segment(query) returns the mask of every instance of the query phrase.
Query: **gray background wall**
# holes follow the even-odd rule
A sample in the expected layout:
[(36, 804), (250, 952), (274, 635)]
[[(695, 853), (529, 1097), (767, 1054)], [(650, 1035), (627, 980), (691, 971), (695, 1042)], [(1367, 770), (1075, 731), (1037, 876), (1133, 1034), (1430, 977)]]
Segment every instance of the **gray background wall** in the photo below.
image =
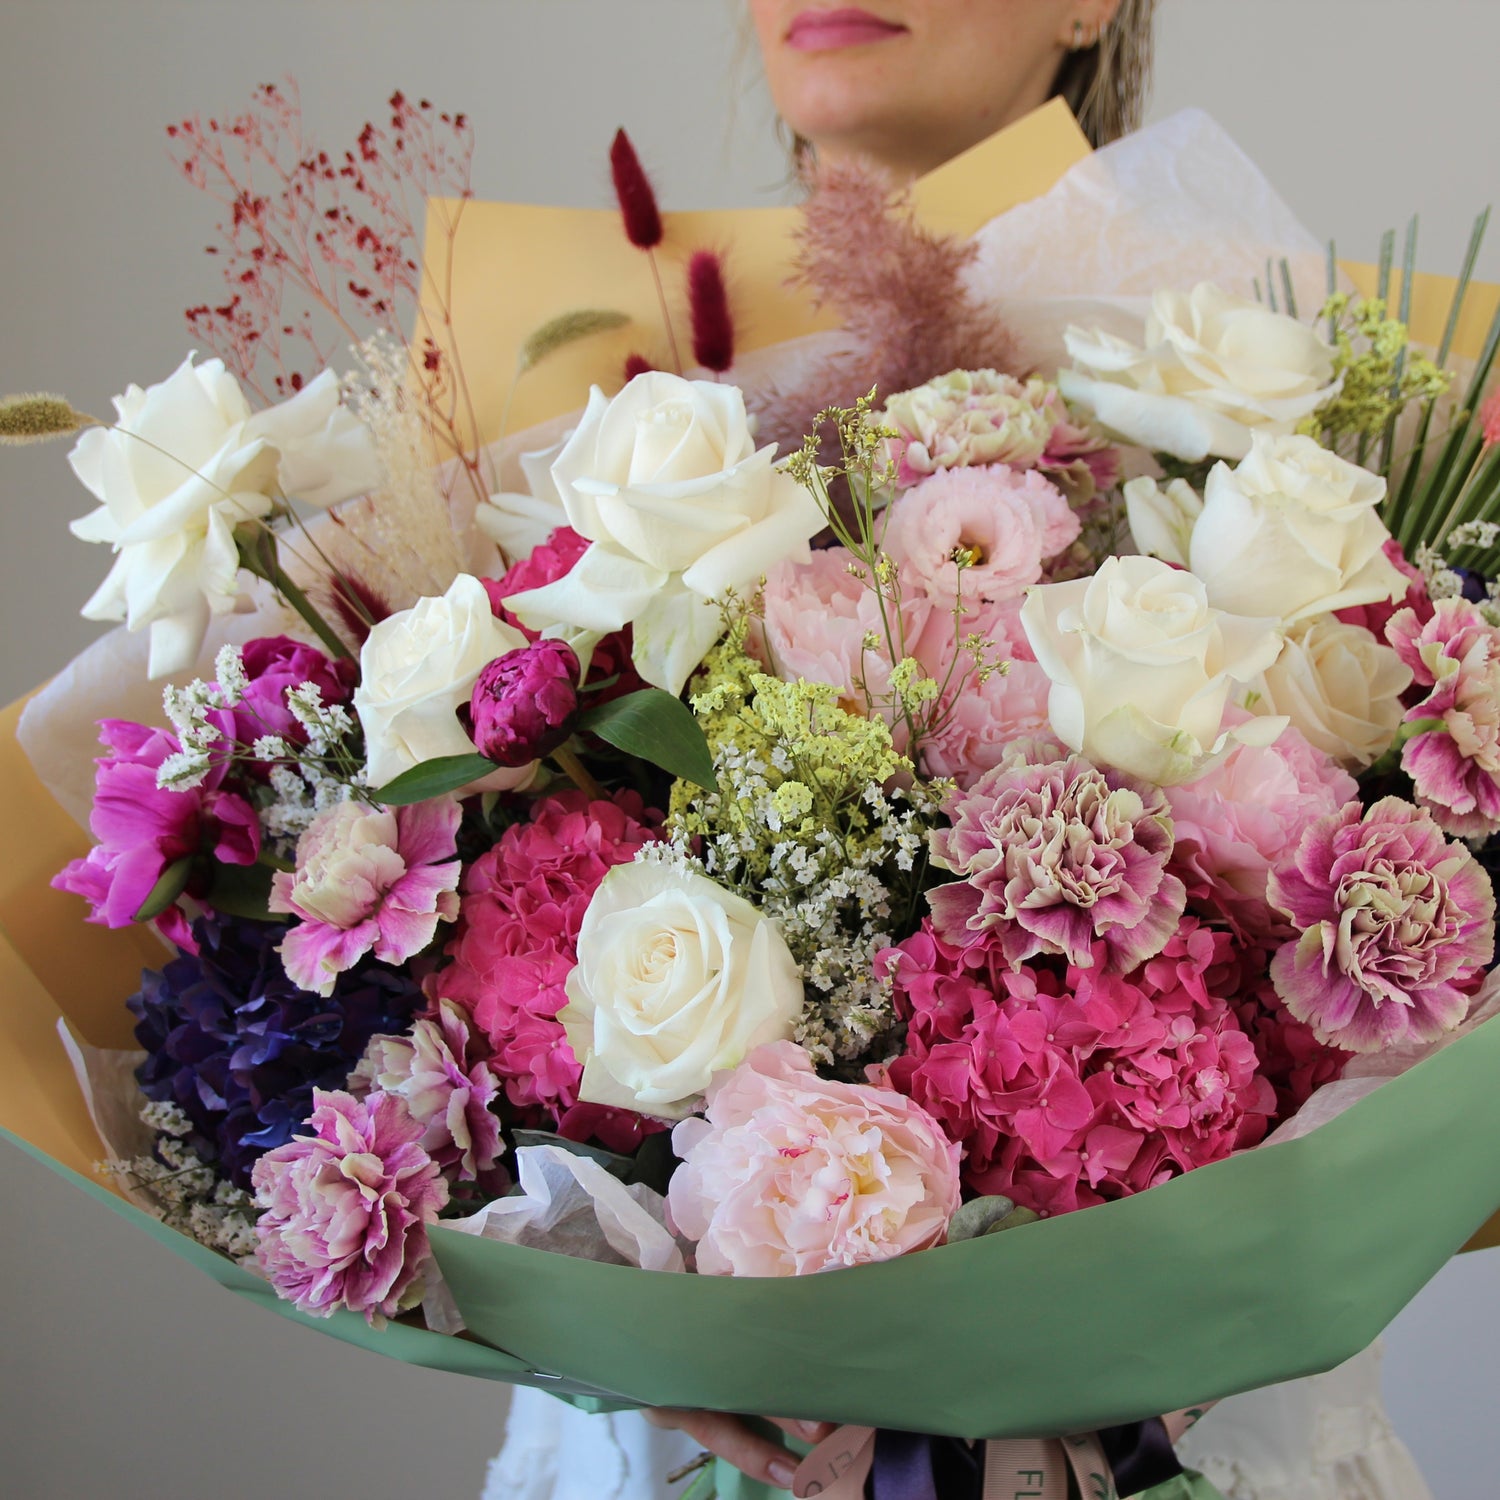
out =
[[(4, 0), (0, 71), (0, 390), (57, 389), (96, 412), (127, 382), (161, 379), (189, 347), (180, 309), (217, 289), (201, 250), (213, 223), (208, 205), (173, 176), (160, 130), (171, 118), (236, 109), (255, 83), (291, 72), (300, 80), (310, 127), (328, 143), (346, 142), (394, 86), (471, 113), (478, 133), (475, 185), (480, 196), (580, 204), (604, 202), (604, 152), (614, 127), (627, 124), (673, 207), (772, 201), (784, 168), (751, 66), (735, 69), (735, 0), (71, 0)], [(26, 1500), (109, 1495), (114, 1500), (475, 1494), (503, 1425), (504, 1389), (393, 1365), (263, 1316), (214, 1289), (8, 1148), (0, 1152), (0, 1495)], [(1163, 0), (1156, 115), (1190, 103), (1209, 107), (1266, 170), (1310, 226), (1365, 259), (1388, 222), (1421, 211), (1426, 268), (1453, 270), (1475, 210), (1500, 194), (1494, 76), (1500, 52), (1500, 2), (1472, 0)], [(1392, 1410), (1442, 1500), (1494, 1500), (1491, 1409), (1500, 1386), (1500, 1252), (1450, 1265), (1391, 1329), (1386, 1377)], [(65, 522), (89, 507), (55, 447), (0, 456), (0, 701), (47, 677), (92, 635), (75, 612), (103, 574), (104, 555), (70, 538)], [(1500, 233), (1480, 272), (1500, 280)]]

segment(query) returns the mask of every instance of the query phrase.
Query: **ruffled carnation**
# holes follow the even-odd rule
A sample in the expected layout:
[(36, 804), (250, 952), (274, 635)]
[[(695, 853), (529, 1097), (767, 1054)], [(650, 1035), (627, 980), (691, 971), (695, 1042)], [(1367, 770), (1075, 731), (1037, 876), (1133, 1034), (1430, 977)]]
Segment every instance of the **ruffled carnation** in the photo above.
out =
[(1355, 1052), (1375, 1052), (1394, 1045), (1431, 1043), (1458, 1026), (1468, 1012), (1473, 986), (1493, 954), (1495, 900), (1488, 876), (1463, 846), (1446, 840), (1432, 816), (1399, 799), (1386, 797), (1365, 811), (1356, 802), (1314, 824), (1305, 833), (1291, 861), (1271, 872), (1268, 899), (1288, 918), (1299, 937), (1279, 948), (1271, 963), (1271, 977), (1290, 1014), (1309, 1025), (1321, 1041)]
[(347, 1093), (318, 1091), (310, 1123), (314, 1134), (299, 1136), (259, 1160), (252, 1175), (260, 1207), (258, 1265), (279, 1294), (310, 1315), (327, 1317), (340, 1308), (361, 1312), (374, 1327), (417, 1304), (422, 1295), (422, 1277), (430, 1252), (426, 1229), (448, 1200), (447, 1186), (437, 1166), (418, 1143), (424, 1130), (395, 1095), (379, 1093), (366, 1104)]
[(933, 864), (962, 878), (928, 892), (934, 930), (954, 946), (995, 945), (1012, 970), (1036, 955), (1059, 954), (1076, 967), (1091, 967), (1097, 954), (1115, 972), (1126, 972), (1160, 951), (1177, 929), (1187, 899), (1183, 882), (1166, 868), (1172, 851), (1172, 826), (1163, 790), (1073, 756), (1036, 765), (1016, 759), (995, 768), (948, 804), (951, 826), (931, 835)]
[(1040, 379), (1024, 381), (990, 369), (972, 371), (956, 370), (888, 398), (882, 420), (899, 434), (890, 444), (898, 485), (907, 489), (934, 473), (953, 468), (1001, 464), (1028, 470), (1040, 463), (1053, 437), (1056, 389)]
[(716, 1075), (706, 1094), (706, 1119), (692, 1118), (674, 1128), (673, 1149), (683, 1162), (671, 1179), (667, 1206), (675, 1229), (697, 1243), (697, 1269), (701, 1274), (763, 1276), (796, 1275), (888, 1259), (939, 1243), (959, 1202), (959, 1152), (934, 1119), (907, 1097), (887, 1088), (821, 1079), (806, 1051), (785, 1040), (754, 1049), (739, 1067)]
[(1260, 1141), (1276, 1103), (1270, 1084), (1258, 1076), (1255, 1050), (1225, 998), (1239, 978), (1239, 966), (1230, 935), (1201, 927), (1189, 917), (1155, 958), (1125, 977), (1096, 962), (1092, 968), (1030, 967), (1011, 972), (994, 949), (954, 947), (938, 938), (929, 925), (879, 960), (893, 980), (897, 1012), (909, 1022), (905, 1053), (888, 1068), (891, 1083), (921, 1104), (964, 1149), (963, 1184), (981, 1194), (1002, 1194), (1042, 1214), (1056, 1214), (1133, 1194)]

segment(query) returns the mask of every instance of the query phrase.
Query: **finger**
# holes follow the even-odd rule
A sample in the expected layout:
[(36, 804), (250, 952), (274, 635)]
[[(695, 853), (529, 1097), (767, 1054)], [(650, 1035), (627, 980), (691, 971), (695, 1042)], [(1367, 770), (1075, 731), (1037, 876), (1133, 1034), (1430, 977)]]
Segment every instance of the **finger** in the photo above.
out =
[(646, 1414), (655, 1425), (681, 1430), (705, 1449), (728, 1462), (751, 1478), (785, 1490), (792, 1485), (797, 1465), (795, 1456), (775, 1442), (754, 1432), (739, 1418), (723, 1413), (674, 1409), (657, 1409)]
[(836, 1430), (836, 1424), (829, 1422), (808, 1421), (780, 1418), (769, 1418), (771, 1422), (794, 1438), (815, 1445), (821, 1442)]

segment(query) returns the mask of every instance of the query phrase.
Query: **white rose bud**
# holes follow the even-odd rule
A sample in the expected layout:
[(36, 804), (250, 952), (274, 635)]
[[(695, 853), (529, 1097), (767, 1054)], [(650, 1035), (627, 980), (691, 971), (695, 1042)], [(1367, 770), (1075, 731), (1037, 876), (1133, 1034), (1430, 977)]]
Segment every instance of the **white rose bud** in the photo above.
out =
[(1192, 532), (1203, 508), (1203, 501), (1184, 479), (1171, 480), (1164, 490), (1154, 478), (1144, 477), (1130, 480), (1124, 487), (1127, 518), (1133, 541), (1139, 552), (1181, 567), (1187, 567)]
[(1249, 455), (1235, 470), (1218, 464), (1208, 478), (1203, 510), (1192, 532), (1190, 568), (1203, 580), (1213, 606), (1231, 612), (1273, 616), (1286, 625), (1343, 608), (1403, 597), (1410, 584), (1382, 551), (1390, 534), (1375, 512), (1386, 493), (1385, 480), (1333, 454), (1306, 436), (1256, 437)]
[(1412, 681), (1412, 672), (1389, 646), (1381, 643), (1365, 628), (1341, 622), (1331, 615), (1302, 622), (1288, 633), (1281, 654), (1256, 686), (1259, 694), (1249, 705), (1253, 711), (1286, 716), (1313, 746), (1357, 771), (1369, 765), (1388, 749), (1404, 714), (1400, 697)]
[(506, 599), (507, 606), (528, 626), (568, 640), (585, 661), (600, 637), (632, 623), (635, 667), (647, 682), (677, 694), (723, 628), (714, 602), (732, 589), (747, 590), (784, 558), (807, 559), (807, 541), (826, 521), (814, 496), (773, 467), (774, 445), (755, 449), (741, 391), (732, 386), (650, 371), (635, 378), (611, 401), (596, 386), (582, 420), (553, 465), (552, 476), (569, 524), (592, 544), (564, 578)]
[(1065, 744), (1092, 760), (1167, 787), (1198, 776), (1235, 741), (1268, 745), (1278, 736), (1286, 720), (1259, 717), (1221, 734), (1223, 715), (1232, 684), (1250, 682), (1274, 661), (1281, 643), (1272, 622), (1223, 614), (1209, 605), (1202, 583), (1194, 576), (1147, 557), (1111, 557), (1089, 578), (1031, 588), (1021, 611), (1021, 621), (1040, 665), (1053, 683), (1047, 706), (1052, 729)]
[[(522, 633), (495, 617), (483, 584), (469, 575), (458, 575), (443, 597), (422, 598), (416, 605), (375, 624), (360, 651), (361, 681), (354, 695), (355, 708), (366, 735), (369, 784), (377, 789), (418, 764), (441, 757), (478, 753), (456, 717), (457, 707), (469, 701), (479, 672), (497, 657), (528, 644)], [(499, 790), (520, 785), (531, 779), (533, 765), (511, 770), (500, 770), (483, 780), (484, 789)]]
[(1091, 410), (1101, 424), (1130, 442), (1193, 463), (1212, 456), (1238, 460), (1248, 452), (1253, 431), (1287, 434), (1338, 391), (1330, 347), (1307, 324), (1203, 283), (1189, 294), (1168, 290), (1156, 292), (1145, 328), (1143, 348), (1099, 330), (1066, 329), (1065, 343), (1076, 368), (1059, 373), (1059, 387), (1066, 398)]
[(569, 1003), (559, 1014), (572, 1049), (584, 1067), (579, 1095), (584, 1101), (676, 1120), (687, 1114), (716, 1071), (736, 1067), (753, 1047), (790, 1037), (804, 1001), (800, 972), (777, 928), (751, 904), (702, 875), (648, 862), (616, 866), (606, 874), (583, 917), (577, 945), (578, 961), (565, 983)]

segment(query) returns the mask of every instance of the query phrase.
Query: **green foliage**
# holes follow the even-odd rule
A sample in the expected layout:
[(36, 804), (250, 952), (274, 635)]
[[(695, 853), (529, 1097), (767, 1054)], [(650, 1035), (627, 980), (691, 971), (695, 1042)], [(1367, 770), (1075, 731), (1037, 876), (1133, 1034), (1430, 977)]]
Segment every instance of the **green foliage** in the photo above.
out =
[(405, 806), (448, 794), (487, 776), (497, 769), (496, 764), (477, 752), (436, 758), (413, 767), (382, 787), (369, 793), (370, 800), (388, 806)]
[(677, 698), (661, 689), (650, 688), (589, 708), (580, 718), (578, 728), (597, 736), (618, 749), (654, 764), (673, 776), (708, 790), (717, 790), (712, 756), (703, 730), (691, 711)]

